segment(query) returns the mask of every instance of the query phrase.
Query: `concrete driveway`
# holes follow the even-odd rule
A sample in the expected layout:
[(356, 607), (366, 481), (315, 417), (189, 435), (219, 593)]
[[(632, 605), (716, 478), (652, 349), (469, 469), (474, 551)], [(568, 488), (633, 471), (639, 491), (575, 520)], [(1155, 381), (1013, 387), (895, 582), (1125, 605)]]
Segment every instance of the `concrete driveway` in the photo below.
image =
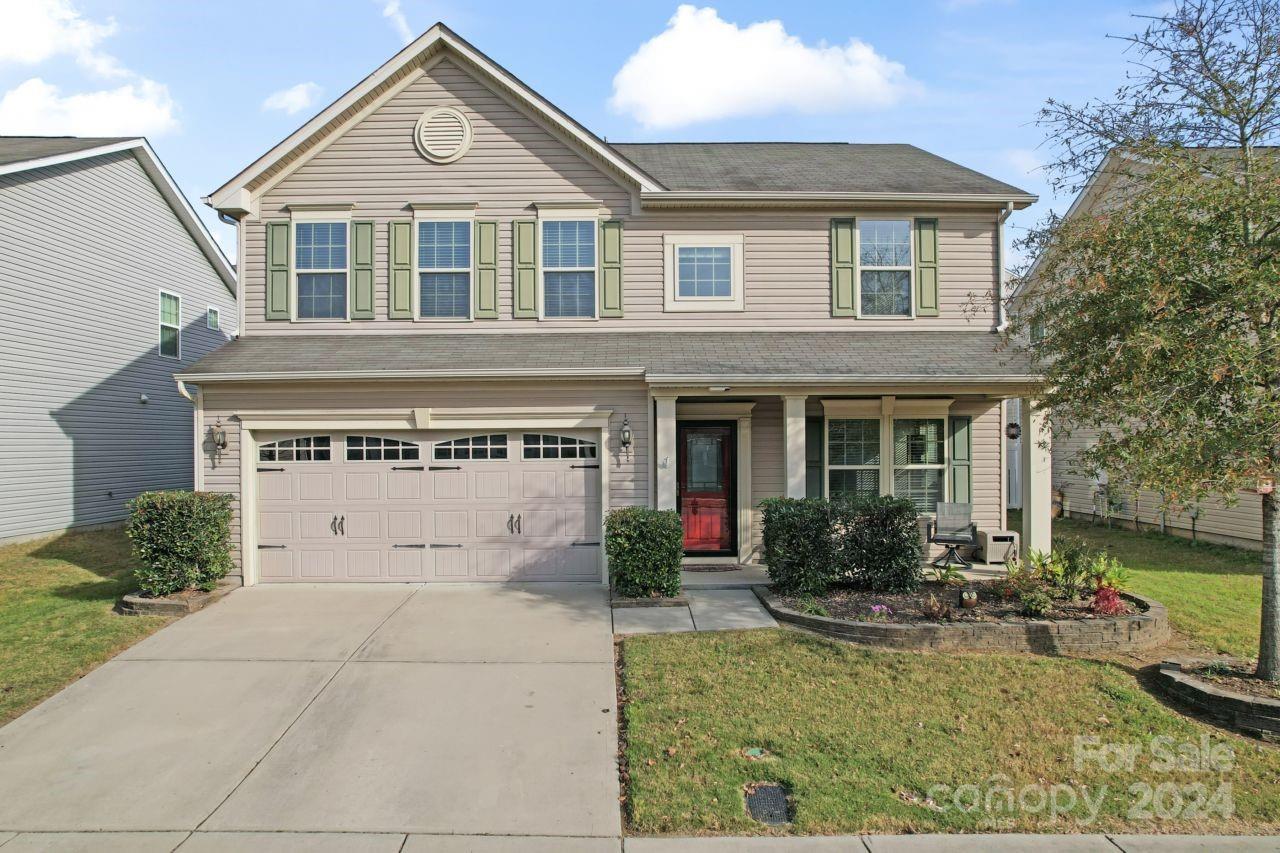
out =
[[(610, 615), (603, 588), (565, 585), (410, 587), (399, 586), (261, 587), (237, 591), (215, 606), (167, 627), (0, 730), (0, 843), (6, 849), (65, 849), (86, 836), (46, 834), (109, 831), (122, 834), (95, 837), (92, 849), (117, 841), (125, 849), (241, 850), (253, 833), (370, 833), (341, 836), (337, 849), (398, 850), (406, 833), (442, 837), (430, 849), (489, 849), (490, 841), (463, 842), (462, 836), (545, 836), (550, 849), (617, 849), (620, 826), (615, 758), (616, 718)], [(317, 849), (318, 836), (271, 835), (257, 849)]]

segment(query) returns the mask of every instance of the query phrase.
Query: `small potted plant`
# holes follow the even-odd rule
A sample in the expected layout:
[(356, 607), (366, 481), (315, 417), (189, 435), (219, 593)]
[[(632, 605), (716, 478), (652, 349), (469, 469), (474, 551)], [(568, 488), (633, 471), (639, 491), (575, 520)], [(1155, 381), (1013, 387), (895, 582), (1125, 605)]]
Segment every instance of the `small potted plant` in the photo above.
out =
[(962, 608), (967, 609), (977, 608), (979, 601), (977, 591), (972, 589), (965, 589), (960, 592), (960, 604)]

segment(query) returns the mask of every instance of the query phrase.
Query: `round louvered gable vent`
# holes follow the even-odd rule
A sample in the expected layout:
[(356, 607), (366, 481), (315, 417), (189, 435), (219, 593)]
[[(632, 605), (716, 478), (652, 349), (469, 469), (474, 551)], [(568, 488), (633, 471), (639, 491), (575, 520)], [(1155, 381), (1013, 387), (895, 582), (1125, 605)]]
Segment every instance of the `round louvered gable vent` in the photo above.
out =
[(450, 163), (462, 157), (470, 148), (473, 137), (471, 123), (460, 111), (452, 107), (440, 107), (426, 111), (422, 116), (415, 127), (415, 142), (420, 152), (428, 159), (437, 163)]

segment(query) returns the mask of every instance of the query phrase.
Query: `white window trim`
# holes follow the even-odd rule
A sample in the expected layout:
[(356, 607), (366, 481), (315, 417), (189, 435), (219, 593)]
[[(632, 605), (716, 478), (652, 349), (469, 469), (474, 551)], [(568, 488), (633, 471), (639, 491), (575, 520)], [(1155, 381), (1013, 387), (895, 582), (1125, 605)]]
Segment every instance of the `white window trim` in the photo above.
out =
[[(535, 226), (536, 263), (538, 290), (538, 318), (550, 322), (568, 322), (598, 320), (600, 308), (599, 301), (599, 223), (601, 216), (601, 209), (595, 206), (587, 207), (570, 207), (544, 203), (538, 206), (538, 216)], [(551, 272), (592, 272), (596, 290), (593, 298), (593, 314), (589, 316), (571, 317), (546, 317), (545, 312), (545, 269), (543, 263), (543, 223), (550, 221), (590, 221), (595, 227), (593, 250), (593, 263), (592, 267), (556, 268)]]
[[(220, 309), (215, 306), (207, 306), (206, 311), (206, 327), (210, 330), (221, 331), (220, 319)], [(210, 325), (210, 318), (216, 318), (217, 325)]]
[[(854, 228), (855, 290), (856, 317), (860, 319), (873, 320), (895, 320), (914, 319), (916, 315), (915, 282), (916, 228), (914, 216), (894, 216), (868, 215), (855, 217)], [(861, 262), (861, 226), (864, 221), (906, 221), (908, 225), (908, 240), (910, 260), (907, 266), (863, 266)], [(893, 315), (865, 314), (862, 309), (862, 297), (861, 274), (865, 270), (872, 271), (900, 271), (904, 269), (908, 272), (908, 294), (909, 312), (905, 315)]]
[[(873, 466), (832, 466), (830, 462), (829, 427), (831, 420), (857, 419), (880, 419), (880, 494), (884, 496), (895, 495), (894, 474), (897, 469), (941, 469), (943, 489), (941, 503), (951, 500), (951, 488), (949, 472), (951, 457), (949, 426), (950, 411), (954, 400), (949, 398), (903, 399), (887, 396), (876, 399), (838, 400), (821, 400), (824, 410), (823, 449), (823, 497), (830, 499), (830, 481), (829, 472), (833, 469), (869, 468)], [(941, 464), (894, 466), (893, 461), (893, 430), (894, 420), (939, 419), (943, 422), (943, 460)]]
[[(413, 315), (415, 322), (438, 323), (466, 323), (474, 321), (476, 272), (475, 265), (475, 229), (474, 225), (476, 205), (472, 203), (458, 204), (430, 204), (412, 205), (414, 213), (411, 246), (414, 273), (411, 298)], [(467, 222), (469, 229), (469, 246), (470, 264), (467, 268), (449, 269), (423, 268), (418, 266), (419, 252), (419, 224), (424, 221), (447, 222)], [(444, 317), (422, 317), (421, 312), (421, 289), (420, 276), (421, 272), (468, 272), (468, 314), (466, 318)]]
[[(744, 311), (744, 234), (664, 234), (664, 310), (670, 312), (720, 312)], [(679, 291), (677, 255), (678, 249), (683, 247), (729, 248), (731, 252), (731, 294), (727, 297), (712, 297), (680, 296)]]
[[(290, 232), (289, 259), (291, 315), (291, 321), (298, 323), (316, 323), (351, 322), (352, 285), (350, 271), (351, 247), (351, 212), (349, 207), (337, 208), (316, 208), (290, 209)], [(348, 264), (344, 269), (308, 270), (300, 271), (305, 274), (316, 273), (333, 273), (342, 272), (346, 277), (347, 290), (345, 304), (346, 312), (344, 317), (330, 318), (299, 318), (298, 313), (298, 300), (299, 296), (297, 259), (297, 225), (301, 222), (343, 223), (346, 228), (346, 249)]]
[[(157, 354), (164, 358), (181, 361), (182, 353), (182, 299), (180, 295), (160, 288), (157, 299)], [(163, 306), (164, 296), (170, 296), (178, 301), (178, 323), (174, 326), (163, 321)], [(163, 328), (174, 328), (177, 332), (178, 351), (177, 355), (167, 355), (162, 352)]]

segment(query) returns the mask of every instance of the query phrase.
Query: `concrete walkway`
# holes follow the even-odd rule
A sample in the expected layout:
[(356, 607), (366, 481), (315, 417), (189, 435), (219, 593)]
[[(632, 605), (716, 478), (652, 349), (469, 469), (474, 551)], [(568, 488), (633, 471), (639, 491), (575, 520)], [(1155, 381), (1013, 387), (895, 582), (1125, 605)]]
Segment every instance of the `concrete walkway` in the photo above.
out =
[(734, 630), (777, 627), (776, 621), (763, 607), (751, 589), (713, 589), (695, 590), (685, 589), (686, 606), (619, 607), (613, 609), (613, 632), (619, 634), (657, 633)]
[[(0, 730), (0, 838), (17, 831), (0, 849), (152, 849), (343, 849), (398, 849), (406, 834), (521, 835), (567, 837), (617, 840), (620, 834), (612, 638), (606, 594), (600, 587), (555, 585), (418, 587), (365, 585), (340, 587), (259, 587), (237, 591), (212, 607), (169, 626)], [(369, 836), (323, 836), (303, 844), (276, 834), (248, 846), (243, 832), (376, 833)], [(112, 833), (86, 840), (74, 835), (28, 834), (94, 831)]]

